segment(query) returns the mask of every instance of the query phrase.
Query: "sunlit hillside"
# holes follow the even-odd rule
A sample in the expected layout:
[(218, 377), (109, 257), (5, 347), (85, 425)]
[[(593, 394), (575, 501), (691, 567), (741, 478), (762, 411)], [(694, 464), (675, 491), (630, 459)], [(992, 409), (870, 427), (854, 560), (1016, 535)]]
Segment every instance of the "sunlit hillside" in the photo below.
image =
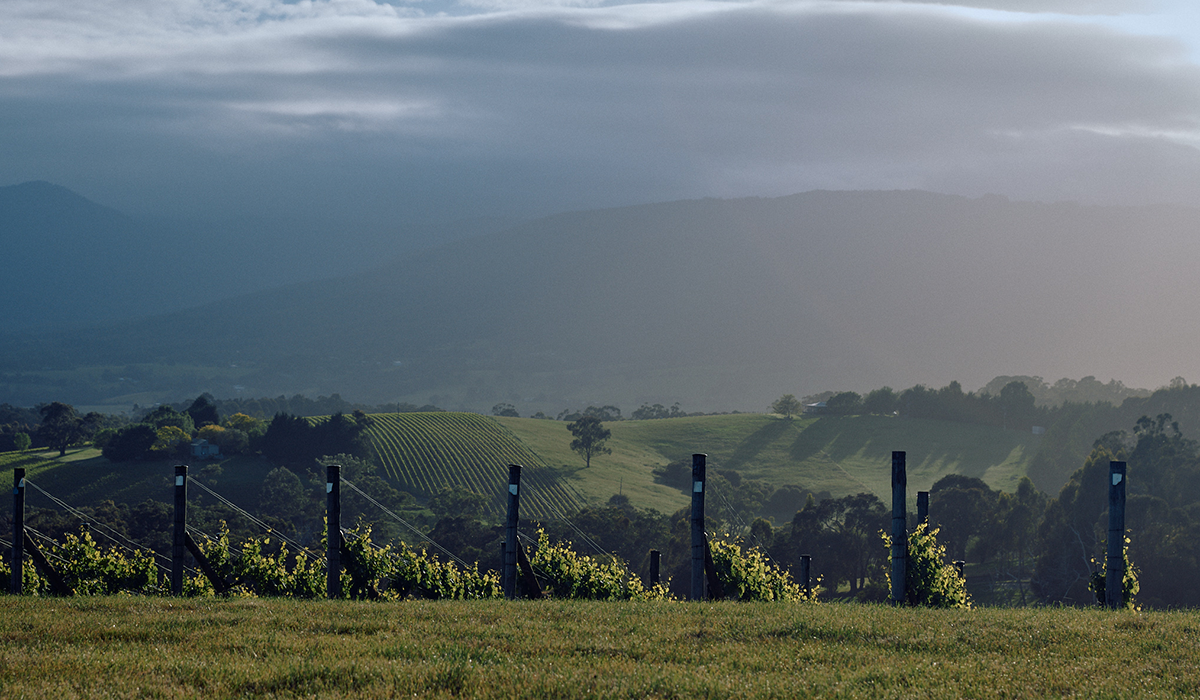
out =
[(958, 423), (873, 416), (802, 418), (788, 419), (760, 413), (605, 423), (613, 433), (609, 445), (613, 454), (594, 457), (591, 469), (582, 469), (583, 459), (569, 449), (571, 437), (564, 422), (518, 418), (497, 418), (548, 464), (571, 472), (571, 483), (590, 500), (603, 501), (620, 491), (636, 505), (666, 511), (687, 505), (686, 494), (653, 482), (652, 468), (678, 460), (690, 460), (693, 453), (707, 453), (710, 470), (735, 469), (745, 478), (761, 479), (777, 486), (792, 484), (814, 491), (828, 490), (835, 496), (869, 491), (886, 500), (890, 497), (890, 462), (893, 449), (907, 452), (909, 491), (926, 490), (945, 474), (958, 473), (981, 478), (994, 488), (1013, 491), (1037, 446), (1039, 436), (993, 427)]

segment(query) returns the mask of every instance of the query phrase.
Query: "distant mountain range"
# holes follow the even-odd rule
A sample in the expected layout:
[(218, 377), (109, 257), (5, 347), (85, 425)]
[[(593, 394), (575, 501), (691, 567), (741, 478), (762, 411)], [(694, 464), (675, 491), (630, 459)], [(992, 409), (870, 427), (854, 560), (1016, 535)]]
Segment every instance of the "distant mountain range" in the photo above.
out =
[[(447, 408), (487, 410), (496, 402), (514, 403), (522, 413), (606, 403), (632, 410), (643, 402), (682, 403), (685, 410), (762, 410), (780, 394), (944, 384), (954, 379), (976, 388), (998, 374), (1118, 377), (1131, 386), (1155, 386), (1196, 369), (1200, 311), (1194, 302), (1200, 265), (1200, 211), (1178, 207), (1100, 207), (967, 198), (922, 192), (818, 192), (771, 199), (701, 200), (562, 214), (400, 256), (371, 270), (211, 301), (205, 271), (253, 265), (235, 250), (183, 261), (173, 281), (142, 284), (126, 267), (72, 281), (73, 296), (84, 298), (131, 287), (152, 298), (161, 283), (189, 289), (194, 308), (63, 333), (11, 335), (0, 346), (0, 402), (63, 399), (86, 402), (176, 399), (208, 390), (217, 396), (340, 393), (357, 401), (431, 403)], [(118, 234), (122, 216), (98, 207)], [(27, 241), (28, 255), (45, 255), (44, 247)]]
[(0, 188), (0, 239), (5, 244), (0, 260), (0, 295), (7, 302), (0, 336), (35, 330), (68, 329), (160, 314), (291, 283), (340, 276), (378, 265), (380, 261), (437, 242), (499, 230), (513, 222), (487, 220), (457, 221), (449, 224), (400, 226), (384, 231), (347, 230), (329, 222), (284, 220), (156, 219), (134, 217), (95, 203), (66, 188), (46, 182), (30, 182)]

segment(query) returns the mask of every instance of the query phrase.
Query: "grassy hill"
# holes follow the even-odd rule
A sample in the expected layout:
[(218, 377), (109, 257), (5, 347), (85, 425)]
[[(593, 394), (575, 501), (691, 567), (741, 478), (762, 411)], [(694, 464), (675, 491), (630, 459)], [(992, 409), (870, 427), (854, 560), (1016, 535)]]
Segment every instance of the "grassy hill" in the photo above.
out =
[[(872, 416), (781, 418), (760, 413), (607, 423), (612, 454), (595, 457), (589, 470), (569, 447), (571, 436), (564, 422), (518, 418), (492, 418), (468, 413), (378, 414), (371, 432), (384, 473), (404, 488), (426, 496), (452, 484), (495, 497), (494, 510), (501, 512), (509, 463), (525, 465), (523, 512), (545, 516), (574, 510), (585, 503), (602, 503), (621, 492), (636, 506), (669, 513), (690, 503), (687, 494), (654, 481), (652, 469), (705, 452), (710, 470), (735, 469), (747, 478), (760, 479), (777, 487), (790, 483), (814, 491), (826, 490), (837, 496), (867, 491), (889, 500), (891, 450), (906, 450), (910, 494), (927, 489), (945, 474), (958, 473), (981, 478), (994, 488), (1012, 491), (1025, 471), (1041, 437), (987, 426)], [(23, 466), (34, 483), (75, 506), (94, 505), (105, 500), (135, 504), (148, 498), (170, 501), (171, 465), (163, 461), (113, 464), (91, 449), (73, 450), (60, 460), (53, 451), (0, 454), (0, 470)], [(259, 457), (234, 457), (215, 467), (194, 465), (193, 474), (244, 507), (254, 509), (261, 482), (273, 465)]]
[(689, 460), (692, 453), (706, 452), (710, 469), (735, 469), (748, 478), (760, 479), (777, 486), (793, 484), (815, 491), (828, 490), (836, 496), (868, 491), (887, 501), (890, 496), (890, 463), (892, 450), (906, 450), (909, 491), (926, 490), (945, 474), (958, 473), (983, 479), (994, 488), (1012, 491), (1025, 473), (1040, 436), (979, 425), (873, 416), (830, 416), (787, 419), (761, 414), (739, 414), (642, 421), (625, 421), (604, 424), (612, 431), (611, 454), (593, 458), (591, 469), (583, 470), (581, 458), (569, 449), (571, 437), (564, 422), (515, 418), (496, 418), (547, 464), (571, 473), (571, 482), (587, 499), (601, 502), (621, 491), (636, 505), (670, 512), (689, 503), (687, 495), (653, 481), (652, 468), (678, 460)]
[(502, 516), (507, 502), (508, 464), (522, 465), (521, 513), (546, 518), (576, 512), (583, 504), (574, 490), (560, 483), (554, 470), (547, 469), (540, 459), (506, 428), (487, 417), (471, 413), (438, 413), (375, 414), (370, 434), (380, 463), (387, 475), (402, 484), (410, 492), (430, 496), (447, 487), (456, 486), (492, 497), (492, 515)]

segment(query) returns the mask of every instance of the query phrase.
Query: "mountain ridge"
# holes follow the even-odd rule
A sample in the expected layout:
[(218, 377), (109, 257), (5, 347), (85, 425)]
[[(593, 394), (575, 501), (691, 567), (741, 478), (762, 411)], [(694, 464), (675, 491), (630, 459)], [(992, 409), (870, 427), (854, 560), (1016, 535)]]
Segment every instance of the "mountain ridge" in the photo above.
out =
[(199, 376), (193, 390), (229, 396), (235, 383), (247, 394), (338, 393), (369, 401), (407, 400), (479, 411), (503, 400), (533, 411), (599, 403), (683, 402), (689, 410), (759, 410), (780, 394), (960, 381), (978, 387), (997, 374), (1118, 376), (1134, 385), (1155, 385), (1189, 370), (1187, 347), (1200, 341), (1190, 322), (1199, 315), (1188, 304), (1193, 261), (1200, 260), (1200, 211), (1179, 207), (1125, 207), (1010, 201), (993, 195), (976, 199), (918, 191), (815, 191), (777, 198), (707, 199), (565, 213), (407, 254), (362, 273), (263, 291), (161, 316), (9, 345), (6, 371), (32, 371), (58, 355), (63, 366), (179, 363), (212, 368), (238, 365), (237, 378)]

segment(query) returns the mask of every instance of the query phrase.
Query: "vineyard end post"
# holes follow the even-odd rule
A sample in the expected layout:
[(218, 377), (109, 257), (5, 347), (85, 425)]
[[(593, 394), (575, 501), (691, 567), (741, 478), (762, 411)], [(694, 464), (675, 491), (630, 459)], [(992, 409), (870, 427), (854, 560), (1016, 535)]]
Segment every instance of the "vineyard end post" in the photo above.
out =
[(692, 469), (691, 543), (691, 556), (692, 560), (690, 600), (705, 600), (705, 560), (706, 548), (704, 504), (706, 473), (706, 454), (693, 454)]
[(806, 599), (811, 596), (811, 555), (801, 555), (800, 560), (800, 576)]
[(24, 532), (25, 468), (14, 468), (14, 500), (12, 548), (10, 561), (11, 567), (10, 592), (15, 595), (21, 595), (23, 591), (23, 568), (24, 556), (23, 552)]
[(186, 498), (188, 465), (177, 465), (174, 469), (175, 475), (174, 484), (174, 532), (172, 552), (171, 579), (171, 587), (172, 595), (179, 596), (183, 594), (184, 566), (184, 559), (186, 555)]
[(327, 531), (326, 535), (327, 553), (327, 598), (336, 599), (340, 598), (342, 593), (341, 578), (341, 543), (340, 475), (341, 465), (327, 465)]
[(891, 586), (890, 599), (893, 604), (903, 604), (906, 599), (907, 531), (906, 524), (906, 453), (902, 451), (892, 451), (892, 517), (891, 540)]
[(1106, 607), (1110, 609), (1120, 609), (1124, 607), (1123, 584), (1125, 570), (1124, 549), (1126, 478), (1126, 461), (1110, 461), (1109, 514), (1105, 589)]
[(659, 550), (650, 550), (650, 586), (653, 587), (660, 584), (660, 570), (661, 554)]
[(503, 591), (506, 598), (513, 600), (516, 596), (516, 585), (518, 564), (517, 559), (519, 511), (519, 500), (521, 465), (509, 465), (508, 502), (503, 570)]
[(929, 491), (917, 491), (917, 524), (928, 524), (929, 512)]

